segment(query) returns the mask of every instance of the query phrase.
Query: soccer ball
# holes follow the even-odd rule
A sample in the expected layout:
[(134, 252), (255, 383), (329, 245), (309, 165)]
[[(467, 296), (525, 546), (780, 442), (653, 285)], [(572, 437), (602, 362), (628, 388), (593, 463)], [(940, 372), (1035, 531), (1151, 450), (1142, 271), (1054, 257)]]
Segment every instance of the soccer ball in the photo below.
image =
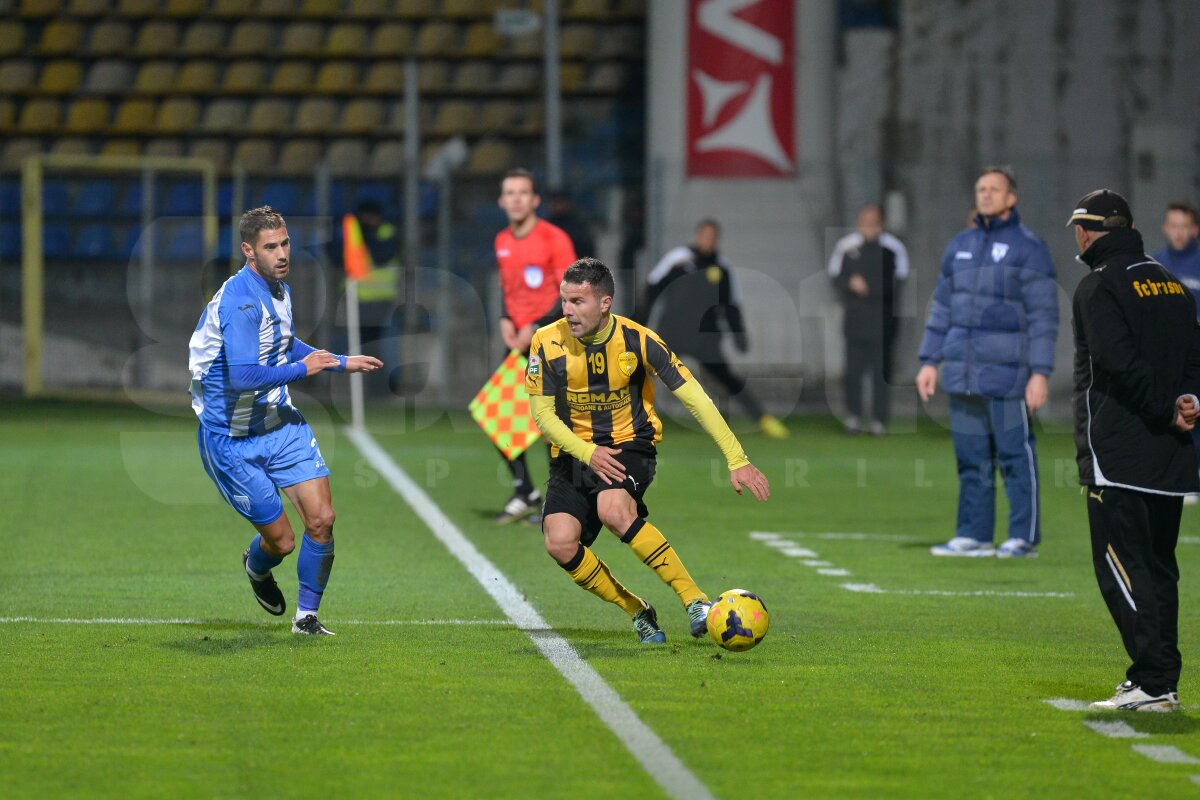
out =
[(741, 589), (732, 589), (723, 593), (712, 602), (707, 619), (707, 629), (714, 642), (726, 650), (737, 652), (746, 651), (756, 646), (766, 635), (769, 625), (769, 614), (761, 598), (751, 592)]

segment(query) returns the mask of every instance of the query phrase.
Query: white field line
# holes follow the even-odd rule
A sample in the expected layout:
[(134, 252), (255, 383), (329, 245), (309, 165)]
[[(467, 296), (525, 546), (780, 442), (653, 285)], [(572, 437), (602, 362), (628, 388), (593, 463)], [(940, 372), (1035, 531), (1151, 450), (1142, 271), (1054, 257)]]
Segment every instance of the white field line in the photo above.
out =
[(1180, 536), (1178, 539), (1178, 543), (1182, 544), (1186, 544), (1193, 545), (1200, 544), (1200, 537), (1194, 536)]
[(1053, 698), (1042, 701), (1059, 710), (1066, 711), (1091, 711), (1089, 702), (1074, 699), (1064, 698)]
[(1030, 598), (1073, 598), (1075, 593), (980, 590), (970, 591), (921, 590), (906, 590), (886, 589), (879, 587), (872, 583), (861, 584), (857, 583), (844, 583), (839, 586), (848, 591), (863, 593), (880, 594), (917, 595), (951, 597), (1007, 597)]
[(1085, 720), (1083, 724), (1097, 733), (1109, 738), (1148, 738), (1149, 734), (1135, 729), (1122, 720)]
[(849, 570), (842, 568), (820, 568), (816, 570), (818, 574), (829, 576), (844, 577), (851, 575)]
[[(827, 540), (845, 540), (860, 541), (865, 540), (878, 541), (911, 542), (921, 541), (920, 537), (898, 534), (869, 533), (865, 532), (768, 532), (757, 531), (749, 533), (750, 538), (761, 541), (765, 543), (786, 537), (813, 538)], [(771, 546), (786, 546), (781, 544)], [(1199, 543), (1200, 537), (1196, 537)]]
[(662, 740), (573, 648), (567, 640), (551, 628), (522, 594), (472, 543), (366, 431), (347, 427), (347, 435), (363, 455), (425, 523), (433, 534), (482, 586), (512, 623), (526, 633), (537, 648), (576, 690), (631, 754), (670, 797), (682, 800), (714, 797), (711, 793)]
[(1195, 764), (1200, 764), (1200, 760), (1182, 751), (1177, 747), (1166, 745), (1150, 745), (1138, 744), (1132, 746), (1132, 749), (1152, 760), (1162, 763)]
[[(0, 624), (20, 623), (82, 625), (177, 625), (204, 626), (236, 624), (241, 625), (275, 626), (281, 624), (279, 621), (261, 620), (250, 621), (226, 619), (213, 619), (209, 620), (186, 618), (123, 618), (117, 617), (95, 618), (49, 618), (29, 616), (17, 616), (15, 617), (0, 617)], [(385, 620), (338, 620), (337, 625), (380, 626), (409, 626), (413, 625), (432, 626), (510, 626), (514, 624), (511, 620), (485, 619), (387, 619)]]

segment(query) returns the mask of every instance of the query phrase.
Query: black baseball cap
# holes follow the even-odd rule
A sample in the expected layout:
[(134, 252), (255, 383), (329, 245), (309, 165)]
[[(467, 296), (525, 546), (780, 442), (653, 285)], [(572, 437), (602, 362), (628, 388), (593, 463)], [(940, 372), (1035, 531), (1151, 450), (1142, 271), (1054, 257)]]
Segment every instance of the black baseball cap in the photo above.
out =
[(1066, 226), (1077, 225), (1087, 230), (1104, 231), (1121, 228), (1132, 228), (1133, 218), (1128, 202), (1119, 194), (1107, 189), (1099, 189), (1084, 196), (1078, 202)]

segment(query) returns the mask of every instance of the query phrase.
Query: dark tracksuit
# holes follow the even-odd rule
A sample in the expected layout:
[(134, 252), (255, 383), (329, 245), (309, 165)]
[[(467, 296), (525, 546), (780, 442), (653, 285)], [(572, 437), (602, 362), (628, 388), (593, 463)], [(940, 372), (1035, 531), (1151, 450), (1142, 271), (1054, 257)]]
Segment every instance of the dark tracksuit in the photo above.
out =
[(1086, 486), (1094, 568), (1100, 589), (1132, 661), (1126, 677), (1152, 696), (1176, 690), (1182, 662), (1178, 648), (1178, 569), (1175, 556), (1183, 495), (1200, 490), (1195, 454), (1189, 435), (1173, 428), (1176, 398), (1200, 392), (1200, 336), (1194, 299), (1175, 276), (1145, 254), (1141, 235), (1135, 230), (1118, 228), (1096, 242), (1079, 258), (1093, 270), (1080, 282), (1073, 299), (1075, 435), (1080, 482)]

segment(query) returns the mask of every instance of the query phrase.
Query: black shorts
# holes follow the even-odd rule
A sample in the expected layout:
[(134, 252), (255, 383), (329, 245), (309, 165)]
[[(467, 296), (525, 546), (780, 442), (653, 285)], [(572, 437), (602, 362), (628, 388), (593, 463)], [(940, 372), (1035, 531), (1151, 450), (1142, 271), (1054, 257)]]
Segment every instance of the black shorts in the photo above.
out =
[(566, 513), (576, 518), (582, 526), (581, 542), (585, 545), (593, 544), (603, 525), (597, 513), (597, 497), (600, 492), (608, 489), (623, 488), (635, 499), (638, 516), (645, 517), (649, 514), (642, 497), (654, 478), (656, 466), (656, 453), (655, 448), (628, 442), (613, 446), (622, 451), (615, 458), (625, 467), (626, 477), (622, 485), (606, 484), (588, 467), (578, 460), (564, 453), (551, 461), (543, 516), (558, 513)]

